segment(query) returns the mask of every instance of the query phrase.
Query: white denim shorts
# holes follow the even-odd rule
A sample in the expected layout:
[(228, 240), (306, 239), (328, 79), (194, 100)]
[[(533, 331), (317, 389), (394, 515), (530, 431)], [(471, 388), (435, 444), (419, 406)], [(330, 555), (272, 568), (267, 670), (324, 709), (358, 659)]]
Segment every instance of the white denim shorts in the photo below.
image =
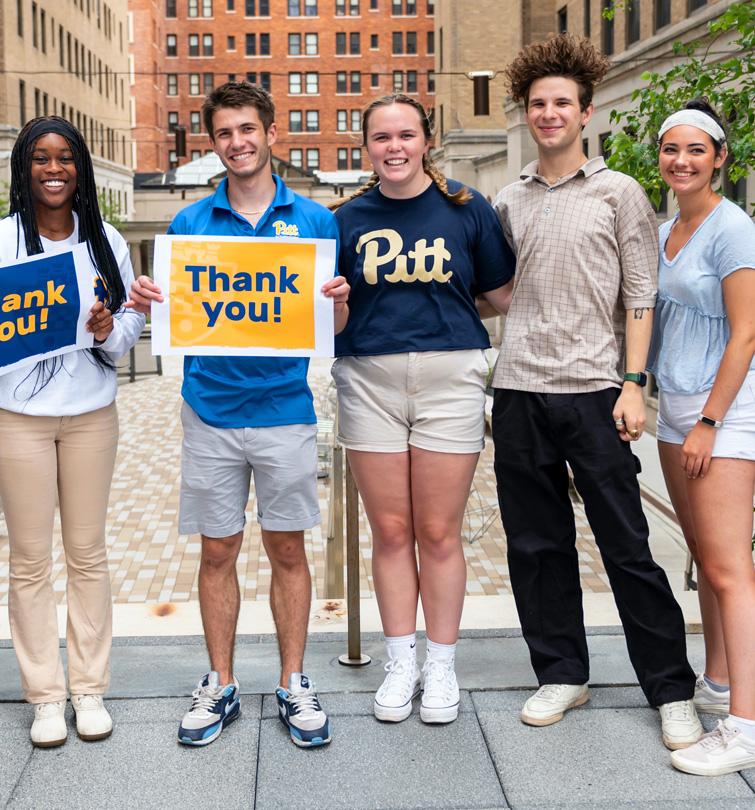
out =
[(245, 512), (250, 495), (250, 480), (253, 473), (257, 507), (257, 519), (263, 529), (274, 531), (299, 531), (318, 525), (321, 521), (317, 491), (317, 465), (316, 424), (302, 424), (255, 428), (218, 428), (204, 423), (185, 401), (181, 413), (184, 436), (182, 449), (179, 530), (181, 534), (201, 534), (213, 538), (229, 537), (242, 530), (245, 524)]
[[(716, 436), (712, 457), (755, 460), (755, 372), (751, 372), (745, 379), (735, 399), (724, 417), (722, 426), (716, 430)], [(709, 391), (692, 394), (676, 394), (659, 391), (659, 410), (657, 424), (657, 440), (682, 445), (686, 436), (695, 424), (709, 396)]]
[(409, 445), (429, 451), (460, 454), (480, 452), (484, 446), (484, 420), (485, 388), (489, 368), (484, 349), (434, 352), (415, 352), (370, 356), (337, 358), (331, 370), (338, 392), (338, 440), (344, 447), (354, 450), (391, 453), (408, 451)]

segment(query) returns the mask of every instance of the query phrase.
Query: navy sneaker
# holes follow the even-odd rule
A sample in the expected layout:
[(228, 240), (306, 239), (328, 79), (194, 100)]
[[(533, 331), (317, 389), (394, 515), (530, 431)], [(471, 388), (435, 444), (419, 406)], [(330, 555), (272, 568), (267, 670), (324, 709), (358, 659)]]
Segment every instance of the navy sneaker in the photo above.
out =
[(324, 745), (331, 741), (330, 723), (320, 704), (313, 685), (307, 676), (301, 673), (292, 673), (289, 678), (288, 690), (278, 686), (276, 693), (280, 719), (289, 731), (292, 742), (301, 747), (312, 747)]
[(240, 716), (239, 685), (235, 678), (232, 684), (220, 686), (218, 672), (211, 671), (200, 680), (192, 694), (192, 704), (190, 709), (184, 716), (179, 727), (178, 736), (179, 743), (195, 746), (207, 745), (216, 739), (225, 727)]

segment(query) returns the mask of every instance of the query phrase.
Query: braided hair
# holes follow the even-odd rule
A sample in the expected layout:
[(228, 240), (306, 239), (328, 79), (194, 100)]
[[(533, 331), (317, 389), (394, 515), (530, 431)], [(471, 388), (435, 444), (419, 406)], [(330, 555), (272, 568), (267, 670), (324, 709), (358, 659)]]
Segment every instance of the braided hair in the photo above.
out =
[[(396, 104), (405, 104), (416, 110), (419, 116), (424, 136), (427, 142), (431, 141), (433, 134), (430, 120), (424, 108), (416, 99), (401, 93), (395, 93), (374, 100), (365, 110), (362, 116), (362, 125), (363, 145), (367, 144), (369, 120), (373, 111), (379, 108)], [(449, 192), (447, 179), (430, 157), (426, 153), (423, 157), (423, 169), (446, 199), (457, 205), (463, 205), (473, 198), (471, 192), (464, 186), (454, 193)], [(347, 198), (335, 202), (330, 205), (331, 210), (335, 210), (357, 197), (361, 196), (379, 183), (379, 175), (374, 171), (368, 181)]]
[[(77, 185), (71, 206), (78, 216), (79, 242), (85, 242), (93, 265), (104, 289), (104, 305), (113, 313), (117, 312), (126, 301), (126, 292), (113, 251), (107, 238), (99, 209), (91, 155), (80, 131), (65, 119), (57, 116), (44, 116), (30, 120), (22, 129), (14, 145), (11, 156), (10, 215), (17, 215), (21, 227), (17, 231), (17, 259), (22, 228), (27, 255), (31, 256), (43, 252), (31, 190), (31, 171), (32, 155), (37, 141), (43, 136), (52, 133), (62, 136), (70, 146), (77, 175)], [(56, 357), (36, 365), (37, 382), (34, 393), (45, 387), (62, 366), (62, 357)], [(106, 353), (97, 348), (91, 348), (91, 354), (99, 365), (108, 368), (115, 367)]]

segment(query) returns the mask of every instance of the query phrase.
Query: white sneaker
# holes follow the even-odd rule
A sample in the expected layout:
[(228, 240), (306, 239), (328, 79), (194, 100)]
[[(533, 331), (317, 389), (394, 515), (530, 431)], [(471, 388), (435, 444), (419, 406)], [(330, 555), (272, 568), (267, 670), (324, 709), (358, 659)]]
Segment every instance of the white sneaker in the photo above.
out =
[(386, 663), (385, 668), (387, 675), (375, 695), (373, 711), (375, 716), (378, 720), (390, 722), (401, 722), (411, 714), (413, 699), (421, 692), (421, 684), (420, 673), (416, 664), (416, 656), (412, 655), (406, 657), (391, 659)]
[(687, 748), (695, 743), (700, 739), (704, 732), (703, 728), (699, 720), (692, 700), (669, 702), (659, 707), (662, 725), (662, 737), (664, 745), (671, 750)]
[(86, 741), (94, 741), (106, 738), (112, 733), (113, 725), (112, 720), (107, 710), (104, 706), (102, 696), (98, 694), (86, 694), (84, 695), (71, 695), (71, 702), (75, 712), (78, 737)]
[(715, 730), (704, 735), (697, 743), (680, 751), (674, 751), (671, 755), (672, 765), (679, 770), (692, 774), (706, 776), (717, 776), (755, 767), (755, 741), (748, 739), (732, 721), (728, 720), (719, 721)]
[(710, 688), (705, 680), (702, 673), (698, 678), (695, 685), (694, 704), (698, 712), (727, 716), (730, 714), (730, 690), (723, 692), (717, 692)]
[(32, 742), (35, 746), (44, 748), (62, 745), (67, 740), (67, 727), (65, 719), (65, 711), (66, 701), (35, 704), (35, 715), (30, 734)]
[(420, 710), (421, 720), (426, 723), (449, 723), (457, 719), (460, 699), (458, 685), (455, 673), (453, 659), (449, 662), (437, 661), (428, 657), (425, 662), (422, 669), (423, 692)]
[(553, 724), (561, 720), (567, 710), (584, 704), (590, 699), (587, 684), (580, 685), (562, 684), (545, 684), (531, 697), (525, 703), (522, 709), (520, 717), (525, 724), (536, 726), (545, 726)]

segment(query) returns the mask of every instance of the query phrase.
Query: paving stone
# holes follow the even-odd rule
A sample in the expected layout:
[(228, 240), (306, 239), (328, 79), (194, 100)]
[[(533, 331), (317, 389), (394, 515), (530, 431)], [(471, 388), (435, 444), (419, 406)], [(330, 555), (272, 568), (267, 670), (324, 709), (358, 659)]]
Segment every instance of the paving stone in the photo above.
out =
[(363, 810), (425, 808), (464, 808), (468, 810), (487, 808), (503, 808), (507, 806), (476, 719), (472, 714), (462, 714), (457, 721), (446, 726), (427, 726), (414, 716), (400, 724), (379, 724), (370, 717), (341, 717), (331, 744), (320, 750), (302, 751), (291, 743), (282, 724), (272, 719), (263, 719), (261, 727), (256, 808), (305, 807), (309, 810), (336, 810), (343, 808)]
[(533, 728), (520, 723), (518, 705), (510, 709), (484, 710), (475, 695), (480, 722), (509, 802), (515, 807), (590, 803), (597, 798), (606, 805), (614, 806), (622, 802), (661, 802), (676, 801), (689, 803), (752, 799), (752, 792), (740, 776), (730, 775), (713, 779), (696, 779), (674, 770), (669, 761), (669, 753), (660, 740), (660, 724), (657, 713), (651, 709), (598, 709), (582, 708), (568, 713), (560, 723), (544, 728)]
[(137, 735), (117, 734), (100, 743), (84, 743), (72, 735), (63, 747), (46, 750), (35, 749), (22, 781), (16, 788), (10, 807), (52, 810), (155, 809), (194, 807), (199, 802), (213, 806), (208, 797), (222, 797), (215, 806), (247, 809), (254, 806), (256, 749), (260, 722), (241, 717), (212, 744), (201, 749), (182, 746), (176, 742), (176, 723), (142, 723)]
[[(0, 769), (0, 807), (5, 807), (11, 795), (25, 768), (31, 754), (31, 747), (28, 734), (30, 724), (24, 728), (4, 728), (0, 738), (0, 761), (2, 765)], [(0, 706), (0, 711), (4, 712), (4, 706)]]
[(752, 810), (755, 805), (755, 797), (751, 800), (747, 799), (735, 800), (728, 799), (724, 801), (718, 800), (695, 800), (694, 805), (687, 801), (650, 801), (604, 802), (599, 801), (582, 803), (541, 804), (543, 803), (531, 804), (521, 803), (512, 805), (512, 810)]

